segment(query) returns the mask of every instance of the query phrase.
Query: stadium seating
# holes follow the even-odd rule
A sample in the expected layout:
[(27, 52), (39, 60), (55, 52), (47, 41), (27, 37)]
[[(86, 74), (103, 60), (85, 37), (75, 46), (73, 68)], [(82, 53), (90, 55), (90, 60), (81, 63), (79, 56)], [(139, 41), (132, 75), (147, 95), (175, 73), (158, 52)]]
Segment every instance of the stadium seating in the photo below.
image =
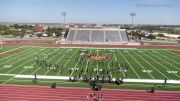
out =
[(73, 41), (75, 34), (76, 30), (70, 30), (68, 34), (67, 40), (72, 41)]
[(77, 35), (73, 38), (76, 38), (74, 40), (82, 42), (80, 41), (88, 41), (89, 40), (90, 30), (77, 30), (76, 34), (74, 35)]
[(68, 35), (66, 39), (66, 43), (87, 43), (94, 44), (98, 43), (103, 44), (124, 44), (128, 43), (129, 40), (128, 39), (127, 34), (125, 29), (70, 29)]

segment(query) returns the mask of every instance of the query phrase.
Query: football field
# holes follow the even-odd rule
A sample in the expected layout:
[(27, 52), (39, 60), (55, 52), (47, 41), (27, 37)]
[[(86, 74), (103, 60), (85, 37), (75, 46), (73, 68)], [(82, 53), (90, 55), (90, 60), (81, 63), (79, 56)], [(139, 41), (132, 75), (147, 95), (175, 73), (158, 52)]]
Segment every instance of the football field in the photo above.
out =
[(58, 47), (7, 47), (0, 50), (0, 76), (10, 76), (4, 81), (0, 83), (5, 84), (14, 79), (16, 75), (34, 75), (34, 74), (43, 76), (70, 77), (83, 78), (81, 77), (104, 78), (115, 78), (138, 79), (159, 79), (164, 80), (162, 79), (175, 80), (180, 80), (180, 56), (174, 52), (178, 50), (166, 49), (150, 49), (122, 48), (117, 49), (113, 48), (92, 48)]

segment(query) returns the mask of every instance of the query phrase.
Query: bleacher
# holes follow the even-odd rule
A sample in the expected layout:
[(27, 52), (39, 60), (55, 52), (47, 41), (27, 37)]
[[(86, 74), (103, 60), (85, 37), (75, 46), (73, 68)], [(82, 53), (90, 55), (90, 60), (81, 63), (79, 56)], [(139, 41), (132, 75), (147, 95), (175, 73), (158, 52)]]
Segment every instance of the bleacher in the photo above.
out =
[(66, 43), (81, 43), (79, 44), (83, 43), (84, 45), (84, 43), (97, 44), (127, 44), (129, 40), (128, 39), (127, 34), (125, 29), (70, 29), (68, 35), (66, 39)]

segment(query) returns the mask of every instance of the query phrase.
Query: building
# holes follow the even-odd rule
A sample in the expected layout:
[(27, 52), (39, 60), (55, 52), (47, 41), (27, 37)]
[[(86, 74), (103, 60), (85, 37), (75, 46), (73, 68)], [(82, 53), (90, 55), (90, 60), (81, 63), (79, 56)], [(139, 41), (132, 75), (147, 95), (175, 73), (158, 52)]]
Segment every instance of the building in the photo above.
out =
[(47, 30), (48, 26), (34, 26), (33, 29), (37, 32), (42, 32), (46, 30)]

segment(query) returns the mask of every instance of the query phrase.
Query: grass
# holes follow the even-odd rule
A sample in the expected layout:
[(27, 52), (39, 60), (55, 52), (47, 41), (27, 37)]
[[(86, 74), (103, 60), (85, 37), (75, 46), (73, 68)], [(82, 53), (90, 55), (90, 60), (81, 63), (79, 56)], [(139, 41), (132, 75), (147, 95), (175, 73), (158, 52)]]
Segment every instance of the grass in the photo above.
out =
[(0, 53), (1, 53), (14, 49), (20, 47), (18, 46), (12, 46), (10, 47), (2, 47), (4, 48), (0, 49)]
[[(16, 74), (31, 75), (35, 74), (39, 75), (60, 76), (84, 76), (82, 75), (91, 76), (96, 78), (98, 73), (100, 77), (125, 78), (134, 79), (164, 79), (164, 78), (176, 80), (180, 80), (180, 56), (172, 52), (174, 50), (162, 49), (115, 49), (81, 48), (71, 48), (49, 47), (22, 47), (23, 49), (21, 52), (15, 53), (8, 56), (4, 58), (0, 59), (0, 74)], [(38, 85), (43, 85), (48, 86), (53, 82), (57, 82), (59, 86), (66, 86), (85, 87), (89, 87), (89, 84), (80, 81), (76, 82), (71, 82), (60, 80), (38, 80)], [(0, 76), (0, 84), (19, 84), (32, 85), (32, 79), (22, 79), (14, 78), (11, 76)], [(106, 88), (112, 88), (112, 89), (116, 88), (127, 89), (127, 88), (134, 89), (146, 89), (156, 84), (126, 83), (120, 86), (111, 85), (107, 84), (103, 86)], [(89, 54), (93, 54), (101, 56), (108, 56), (112, 59), (99, 63), (96, 61), (88, 59), (83, 59), (85, 60), (81, 62), (80, 51), (88, 51)], [(40, 66), (35, 60), (36, 54), (38, 54), (38, 58), (42, 60), (46, 60), (48, 65), (52, 65), (48, 67), (52, 67), (56, 64), (59, 68), (56, 71), (51, 69), (47, 69), (44, 65)], [(157, 87), (157, 89), (162, 90), (179, 90), (180, 86), (175, 86), (172, 84), (168, 84), (170, 85), (166, 88)], [(0, 50), (0, 54), (13, 49), (17, 48), (19, 47), (6, 47)], [(105, 71), (105, 72), (110, 71), (107, 73), (102, 73), (101, 69)], [(78, 69), (77, 71), (74, 69)]]

